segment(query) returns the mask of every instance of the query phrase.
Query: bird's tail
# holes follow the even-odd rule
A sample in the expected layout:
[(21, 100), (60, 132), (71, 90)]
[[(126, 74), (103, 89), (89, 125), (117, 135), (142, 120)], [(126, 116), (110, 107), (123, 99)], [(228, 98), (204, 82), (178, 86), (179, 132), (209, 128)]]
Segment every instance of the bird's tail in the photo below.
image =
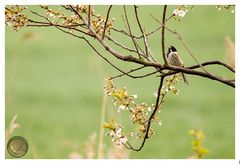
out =
[(184, 84), (185, 82), (188, 86), (189, 84), (186, 78), (185, 74), (182, 73), (182, 77), (184, 81)]

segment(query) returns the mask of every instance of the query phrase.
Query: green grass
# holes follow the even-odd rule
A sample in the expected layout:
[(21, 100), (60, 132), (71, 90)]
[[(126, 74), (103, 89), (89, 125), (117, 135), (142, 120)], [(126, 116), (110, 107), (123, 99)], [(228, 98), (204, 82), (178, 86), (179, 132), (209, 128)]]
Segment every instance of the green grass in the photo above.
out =
[[(17, 122), (21, 124), (20, 128), (15, 131), (14, 135), (24, 136), (30, 144), (29, 151), (24, 158), (67, 158), (72, 149), (63, 143), (69, 141), (75, 144), (80, 152), (84, 143), (93, 132), (99, 132), (100, 124), (101, 105), (103, 94), (103, 85), (105, 77), (119, 73), (108, 65), (80, 40), (62, 33), (53, 28), (31, 28), (23, 29), (16, 33), (6, 27), (6, 129), (14, 115), (18, 114)], [(186, 86), (181, 81), (178, 85), (180, 96), (168, 95), (160, 116), (163, 126), (155, 126), (156, 134), (146, 144), (141, 152), (130, 152), (130, 158), (188, 158), (191, 154), (191, 144), (192, 138), (187, 132), (192, 129), (201, 129), (207, 134), (203, 145), (211, 151), (204, 158), (235, 158), (235, 105), (235, 90), (217, 82), (193, 76), (187, 75), (190, 85)], [(180, 22), (172, 20), (168, 22), (168, 26), (178, 31), (200, 61), (215, 60), (225, 61), (225, 54), (224, 37), (229, 35), (233, 41), (235, 37), (235, 16), (228, 11), (217, 11), (214, 6), (196, 6), (195, 11), (189, 11)], [(153, 92), (157, 90), (158, 80), (153, 77), (135, 80), (124, 77), (115, 81), (118, 87), (126, 86), (131, 94), (138, 94), (138, 102), (155, 103)], [(157, 17), (161, 18), (162, 6), (140, 6), (141, 21), (145, 23), (147, 32), (154, 29), (159, 25), (149, 16), (152, 14)], [(174, 44), (181, 53), (186, 65), (195, 64), (184, 49), (180, 42), (167, 32), (166, 37), (166, 45)], [(157, 59), (161, 61), (160, 31), (148, 42)], [(120, 12), (122, 12), (121, 6), (114, 6), (110, 16), (116, 18), (115, 26), (123, 27)], [(37, 38), (27, 41), (23, 41), (22, 37), (27, 32), (34, 32)], [(127, 45), (133, 45), (130, 40), (113, 33), (113, 37)], [(212, 71), (222, 76), (231, 77), (229, 72), (215, 67)], [(107, 11), (107, 6), (97, 6), (95, 12), (103, 14)], [(134, 25), (133, 31), (139, 33), (133, 14), (129, 17)], [(112, 58), (115, 63), (129, 69), (129, 63), (124, 63)], [(108, 118), (115, 115), (112, 108), (108, 108)], [(99, 45), (99, 51), (106, 56), (111, 56)], [(129, 115), (123, 114), (120, 119), (124, 124)], [(105, 137), (104, 141), (109, 145), (110, 137)], [(170, 5), (168, 16), (174, 7)], [(5, 158), (11, 158), (7, 152)], [(132, 125), (126, 125), (129, 129)], [(129, 9), (129, 13), (134, 11)]]

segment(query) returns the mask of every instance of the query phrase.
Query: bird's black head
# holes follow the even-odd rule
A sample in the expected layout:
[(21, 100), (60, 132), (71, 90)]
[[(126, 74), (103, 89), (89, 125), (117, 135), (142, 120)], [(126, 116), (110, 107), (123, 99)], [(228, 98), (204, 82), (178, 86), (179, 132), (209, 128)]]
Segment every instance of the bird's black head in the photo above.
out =
[(177, 52), (176, 48), (174, 46), (170, 46), (168, 50), (171, 52)]
[(176, 48), (174, 46), (170, 46), (168, 49), (167, 58), (169, 53), (170, 54), (172, 52), (177, 52)]

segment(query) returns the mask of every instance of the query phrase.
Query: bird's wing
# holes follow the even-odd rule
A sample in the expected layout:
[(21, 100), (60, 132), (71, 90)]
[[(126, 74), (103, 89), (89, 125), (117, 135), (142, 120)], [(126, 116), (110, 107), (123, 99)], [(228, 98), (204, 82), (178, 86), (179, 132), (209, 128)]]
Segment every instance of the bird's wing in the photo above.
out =
[[(176, 54), (178, 53), (172, 53), (171, 56), (173, 62), (172, 65), (179, 66), (183, 66), (183, 62), (179, 55)], [(170, 62), (170, 64), (171, 64), (171, 63)]]

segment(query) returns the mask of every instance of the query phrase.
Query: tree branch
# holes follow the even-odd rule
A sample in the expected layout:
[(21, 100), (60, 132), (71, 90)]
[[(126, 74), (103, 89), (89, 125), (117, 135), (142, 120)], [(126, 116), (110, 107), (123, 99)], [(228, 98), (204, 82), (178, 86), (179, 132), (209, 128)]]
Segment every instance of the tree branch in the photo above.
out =
[[(203, 72), (190, 69), (186, 68), (187, 67), (183, 67), (167, 66), (163, 66), (165, 67), (161, 69), (164, 70), (172, 70), (178, 72), (182, 72), (186, 74), (191, 74), (191, 75), (204, 77), (209, 79), (217, 81), (232, 87), (235, 88), (235, 82), (230, 81), (222, 78), (223, 77), (219, 77), (215, 75), (211, 75), (213, 74)], [(168, 73), (168, 75), (173, 74), (175, 73)]]
[(198, 68), (202, 66), (215, 65), (220, 65), (226, 68), (234, 73), (235, 73), (235, 69), (228, 65), (220, 61), (209, 61), (207, 62), (206, 62), (199, 64), (187, 67), (186, 68), (190, 69), (194, 69)]
[(162, 29), (162, 43), (161, 41), (162, 45), (162, 53), (164, 61), (164, 65), (168, 65), (168, 64), (165, 53), (165, 19), (166, 15), (167, 5), (164, 5), (163, 13), (162, 22), (162, 26), (163, 24)]
[(131, 70), (129, 71), (124, 74), (125, 73), (121, 74), (120, 74), (110, 78), (109, 80), (116, 79), (114, 78), (122, 77), (122, 76), (127, 74), (132, 78), (136, 79), (139, 78), (143, 78), (147, 77), (151, 75), (153, 75), (160, 72), (158, 70), (156, 71), (151, 72), (144, 75), (134, 76), (131, 75), (131, 76), (128, 74), (137, 70)]
[(104, 29), (102, 37), (102, 41), (104, 38), (106, 29), (108, 20), (109, 19), (109, 15), (112, 7), (112, 5), (110, 5), (109, 10), (108, 8), (106, 20), (104, 25)]
[[(151, 121), (154, 117), (158, 109), (160, 100), (161, 91), (163, 84), (165, 76), (161, 76), (160, 81), (159, 87), (158, 88), (157, 97), (154, 110), (153, 111), (147, 122), (145, 135), (142, 142), (140, 147), (136, 149), (137, 148), (133, 148), (131, 145), (130, 148), (126, 147), (129, 149), (131, 149), (135, 151), (139, 151), (143, 148), (146, 141), (149, 137), (150, 136), (148, 136), (151, 125)], [(129, 142), (128, 145), (130, 145)]]
[(92, 26), (91, 25), (91, 5), (88, 5), (88, 27)]
[(143, 37), (143, 41), (145, 49), (145, 53), (148, 60), (150, 61), (153, 60), (151, 61), (156, 61), (153, 56), (150, 50), (147, 42), (147, 38), (140, 22), (137, 10), (137, 6), (135, 4), (134, 7), (135, 15), (138, 25)]

